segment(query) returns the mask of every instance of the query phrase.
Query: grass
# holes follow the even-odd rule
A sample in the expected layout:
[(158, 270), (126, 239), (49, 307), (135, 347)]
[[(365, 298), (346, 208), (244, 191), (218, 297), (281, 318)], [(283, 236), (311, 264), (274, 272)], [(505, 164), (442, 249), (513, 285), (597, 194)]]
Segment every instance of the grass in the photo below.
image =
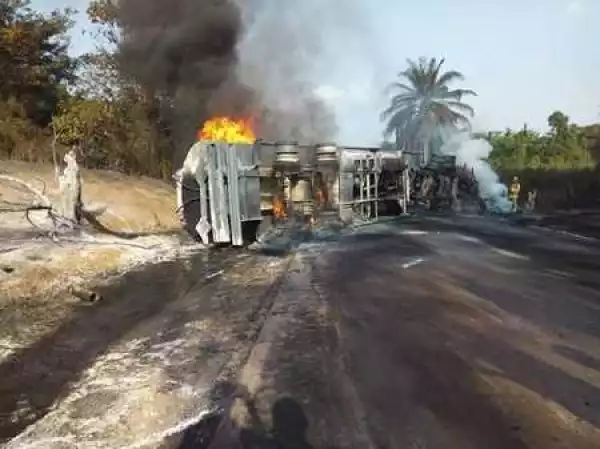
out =
[[(46, 241), (38, 242), (26, 242), (23, 249), (0, 254), (0, 266), (8, 266), (13, 272), (4, 276), (0, 271), (0, 298), (5, 305), (20, 300), (37, 298), (43, 302), (42, 296), (49, 296), (64, 289), (81, 278), (87, 281), (106, 273), (116, 271), (124, 264), (127, 248), (70, 244), (55, 245)], [(176, 211), (176, 190), (169, 184), (150, 178), (129, 176), (114, 172), (82, 169), (83, 201), (87, 208), (101, 208), (107, 210), (97, 218), (103, 226), (116, 233), (149, 234), (160, 234), (180, 230), (180, 225)], [(51, 165), (9, 161), (0, 161), (0, 173), (26, 181), (54, 201), (56, 186), (54, 169)], [(33, 201), (31, 193), (0, 180), (0, 209), (8, 203), (27, 205)], [(26, 220), (22, 212), (14, 213), (1, 212), (0, 217), (0, 231), (4, 229), (35, 230)]]
[(9, 303), (14, 301), (39, 299), (41, 300), (55, 292), (61, 291), (78, 280), (85, 281), (94, 278), (103, 273), (111, 272), (119, 267), (122, 263), (124, 251), (119, 248), (91, 248), (87, 249), (75, 248), (57, 248), (50, 257), (34, 259), (26, 258), (12, 262), (10, 266), (14, 270), (12, 274), (5, 277), (0, 283), (0, 298)]
[[(134, 177), (112, 172), (83, 169), (82, 173), (83, 189), (83, 202), (87, 209), (106, 209), (98, 218), (99, 223), (116, 234), (150, 234), (158, 237), (145, 237), (136, 243), (130, 242), (112, 246), (109, 241), (115, 240), (115, 236), (107, 236), (107, 242), (99, 244), (63, 240), (55, 244), (48, 239), (34, 240), (28, 238), (28, 231), (39, 231), (26, 220), (23, 212), (6, 212), (15, 205), (28, 206), (35, 199), (30, 192), (0, 180), (0, 361), (13, 352), (12, 348), (25, 347), (58, 327), (72, 316), (80, 298), (67, 291), (73, 287), (82, 292), (103, 283), (108, 274), (116, 274), (125, 270), (133, 263), (147, 256), (134, 250), (135, 245), (156, 244), (163, 242), (163, 233), (181, 230), (176, 210), (176, 190), (167, 183), (143, 177)], [(23, 180), (45, 194), (53, 202), (56, 198), (57, 185), (53, 167), (49, 165), (0, 160), (0, 174)], [(44, 226), (45, 212), (36, 212), (32, 218), (37, 225)], [(164, 239), (171, 244), (173, 239), (168, 237)]]
[[(172, 231), (180, 228), (176, 210), (176, 199), (174, 187), (161, 181), (143, 177), (133, 177), (113, 172), (82, 169), (83, 189), (83, 202), (88, 207), (103, 206), (107, 208), (105, 213), (99, 217), (99, 221), (111, 230), (118, 232), (149, 233)], [(47, 189), (47, 195), (53, 200), (52, 190), (57, 187), (54, 178), (53, 166), (12, 161), (0, 161), (0, 173), (19, 178), (30, 183), (41, 191), (45, 182)], [(21, 202), (26, 201), (27, 194), (0, 181), (0, 201)], [(0, 227), (3, 227), (3, 217), (0, 215)]]

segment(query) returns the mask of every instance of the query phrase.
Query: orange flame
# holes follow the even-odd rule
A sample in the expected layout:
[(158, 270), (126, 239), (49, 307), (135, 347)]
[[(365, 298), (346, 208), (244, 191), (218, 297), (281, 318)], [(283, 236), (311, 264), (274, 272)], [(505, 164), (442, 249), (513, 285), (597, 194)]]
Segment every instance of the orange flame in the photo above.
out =
[(287, 218), (287, 215), (284, 203), (279, 197), (275, 196), (273, 199), (272, 203), (273, 213), (274, 218), (279, 219), (283, 219)]
[(251, 120), (237, 120), (227, 117), (215, 117), (205, 122), (198, 134), (198, 139), (204, 141), (218, 141), (232, 144), (241, 143), (252, 144), (256, 142), (256, 137), (252, 128)]

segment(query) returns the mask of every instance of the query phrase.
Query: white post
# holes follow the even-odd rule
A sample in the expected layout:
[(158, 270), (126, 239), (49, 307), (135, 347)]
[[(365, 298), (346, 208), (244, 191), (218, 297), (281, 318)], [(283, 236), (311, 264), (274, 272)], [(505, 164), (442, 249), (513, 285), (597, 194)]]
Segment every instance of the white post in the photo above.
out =
[(59, 214), (66, 219), (79, 224), (81, 219), (80, 213), (80, 209), (82, 205), (82, 187), (80, 171), (76, 158), (76, 153), (72, 150), (65, 155), (64, 160), (66, 166), (59, 178), (59, 193), (60, 197), (59, 206)]
[(411, 192), (412, 181), (409, 168), (408, 169), (408, 165), (404, 170), (402, 175), (403, 179), (403, 190), (404, 196), (403, 213), (406, 214), (408, 213), (408, 207), (410, 202)]
[(427, 140), (426, 139), (423, 143), (423, 165), (427, 165), (428, 164), (430, 159), (429, 150), (429, 141)]

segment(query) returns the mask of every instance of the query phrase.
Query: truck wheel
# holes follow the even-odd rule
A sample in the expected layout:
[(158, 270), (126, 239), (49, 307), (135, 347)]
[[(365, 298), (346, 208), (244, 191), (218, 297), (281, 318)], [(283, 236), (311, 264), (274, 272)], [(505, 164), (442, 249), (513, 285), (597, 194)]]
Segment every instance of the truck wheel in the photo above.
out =
[(179, 220), (185, 232), (196, 241), (201, 242), (200, 236), (196, 230), (196, 227), (201, 217), (199, 195), (199, 186), (195, 178), (190, 175), (183, 175), (181, 181), (177, 183), (177, 201)]
[(253, 221), (248, 221), (242, 222), (242, 234), (243, 242), (244, 246), (248, 246), (257, 241), (259, 234), (259, 228), (261, 227), (262, 221), (260, 220), (255, 220)]

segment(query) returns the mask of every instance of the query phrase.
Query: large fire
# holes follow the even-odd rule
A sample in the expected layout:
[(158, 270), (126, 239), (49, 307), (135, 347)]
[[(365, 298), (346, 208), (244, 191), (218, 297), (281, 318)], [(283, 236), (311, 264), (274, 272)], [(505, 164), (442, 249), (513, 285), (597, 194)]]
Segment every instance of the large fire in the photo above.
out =
[(233, 144), (252, 144), (256, 142), (256, 137), (254, 133), (251, 120), (237, 120), (227, 117), (215, 117), (205, 122), (198, 134), (198, 139), (204, 141), (218, 141)]
[(285, 204), (281, 199), (280, 197), (276, 195), (273, 199), (272, 204), (273, 209), (273, 214), (274, 218), (278, 220), (285, 219), (287, 218), (287, 214)]

